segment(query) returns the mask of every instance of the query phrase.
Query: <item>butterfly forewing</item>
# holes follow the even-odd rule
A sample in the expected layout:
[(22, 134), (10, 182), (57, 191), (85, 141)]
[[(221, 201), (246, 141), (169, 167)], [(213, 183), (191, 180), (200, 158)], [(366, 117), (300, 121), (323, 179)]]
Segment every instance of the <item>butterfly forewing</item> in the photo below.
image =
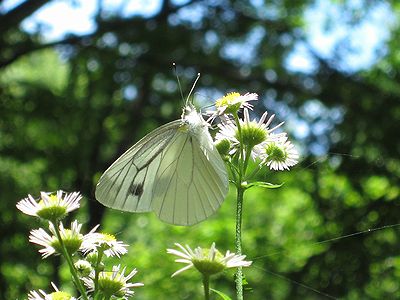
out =
[(174, 137), (180, 124), (179, 120), (164, 125), (151, 132), (135, 144), (116, 160), (104, 173), (101, 177), (96, 187), (96, 199), (103, 204), (108, 207), (125, 211), (140, 212), (151, 211), (150, 203), (152, 198), (152, 183), (155, 177), (155, 174), (161, 159), (161, 153)]

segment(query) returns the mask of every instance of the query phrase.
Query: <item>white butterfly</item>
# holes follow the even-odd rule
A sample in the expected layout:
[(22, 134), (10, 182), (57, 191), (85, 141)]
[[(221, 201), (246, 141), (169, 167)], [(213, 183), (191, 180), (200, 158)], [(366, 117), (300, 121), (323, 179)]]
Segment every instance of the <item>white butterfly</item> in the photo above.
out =
[(217, 211), (224, 199), (228, 191), (228, 177), (224, 163), (214, 145), (208, 130), (210, 126), (192, 104), (185, 104), (181, 119), (166, 124), (149, 133), (129, 149), (108, 168), (101, 177), (96, 187), (95, 195), (98, 201), (108, 207), (120, 210), (134, 212), (141, 212), (154, 211), (162, 221), (178, 225), (192, 225), (204, 220)]

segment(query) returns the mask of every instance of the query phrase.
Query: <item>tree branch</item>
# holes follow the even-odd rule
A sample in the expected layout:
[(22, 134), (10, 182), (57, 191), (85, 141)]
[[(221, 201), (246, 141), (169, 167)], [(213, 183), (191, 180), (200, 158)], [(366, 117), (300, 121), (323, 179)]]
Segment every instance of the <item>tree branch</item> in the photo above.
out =
[(20, 23), (23, 20), (27, 17), (31, 15), (37, 10), (47, 3), (52, 0), (27, 0), (0, 17), (0, 32), (3, 33), (13, 27), (17, 27)]
[[(137, 22), (141, 22), (141, 19), (136, 16), (129, 18), (103, 21), (99, 20), (98, 23), (98, 28), (96, 32), (82, 36), (74, 36), (53, 42), (41, 44), (27, 44), (19, 50), (17, 45), (13, 45), (13, 49), (18, 49), (9, 57), (0, 59), (0, 69), (9, 65), (22, 56), (35, 51), (60, 45), (77, 44), (84, 40), (108, 31), (117, 31), (128, 26), (134, 26)], [(51, 0), (28, 0), (12, 10), (0, 18), (0, 34), (4, 27), (9, 28), (14, 25), (18, 25), (18, 20), (21, 21), (35, 10)], [(165, 5), (158, 15), (156, 15), (152, 18), (157, 19), (175, 12), (182, 8), (197, 2), (197, 0), (191, 0), (181, 5), (172, 7), (169, 5)], [(12, 19), (13, 25), (9, 24), (8, 19)], [(26, 8), (26, 12), (22, 10)], [(163, 2), (168, 3), (169, 1)]]
[(95, 34), (87, 34), (89, 35), (79, 36), (71, 36), (67, 38), (57, 41), (48, 43), (31, 45), (25, 47), (17, 50), (11, 57), (1, 60), (0, 61), (0, 69), (5, 67), (12, 63), (16, 60), (22, 56), (41, 49), (49, 48), (60, 45), (68, 45), (77, 44), (87, 39), (89, 39)]

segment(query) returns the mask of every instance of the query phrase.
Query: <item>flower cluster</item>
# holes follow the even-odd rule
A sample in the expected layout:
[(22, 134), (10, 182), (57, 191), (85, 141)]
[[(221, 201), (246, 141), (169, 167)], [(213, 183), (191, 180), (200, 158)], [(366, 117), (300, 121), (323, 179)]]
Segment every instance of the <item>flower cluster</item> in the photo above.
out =
[[(42, 247), (39, 251), (44, 259), (52, 255), (63, 255), (69, 265), (72, 277), (81, 295), (80, 299), (88, 300), (90, 296), (94, 297), (102, 295), (107, 299), (126, 299), (134, 294), (132, 288), (142, 286), (142, 283), (130, 283), (131, 278), (137, 273), (136, 268), (125, 276), (126, 270), (125, 266), (122, 270), (120, 265), (112, 266), (111, 271), (107, 271), (103, 261), (103, 257), (119, 257), (127, 253), (127, 245), (117, 239), (111, 234), (96, 232), (99, 226), (95, 226), (88, 234), (81, 234), (82, 225), (76, 220), (72, 222), (70, 228), (65, 228), (61, 220), (70, 212), (78, 208), (81, 197), (80, 193), (72, 193), (68, 194), (63, 191), (59, 191), (55, 194), (41, 192), (41, 198), (37, 201), (30, 195), (17, 203), (17, 208), (27, 215), (36, 216), (49, 222), (48, 231), (41, 228), (30, 231), (29, 241)], [(55, 292), (48, 294), (41, 290), (37, 291), (31, 291), (28, 296), (28, 300), (51, 299), (64, 299), (69, 300), (76, 299), (66, 292), (60, 291), (53, 285)]]
[[(260, 159), (260, 165), (266, 165), (272, 170), (289, 170), (289, 168), (297, 164), (299, 155), (293, 144), (289, 141), (286, 133), (276, 133), (275, 130), (282, 126), (283, 122), (271, 128), (269, 127), (273, 120), (275, 115), (268, 117), (267, 111), (263, 114), (259, 121), (250, 119), (249, 111), (253, 106), (248, 102), (259, 99), (256, 93), (248, 93), (242, 96), (238, 93), (228, 93), (227, 95), (217, 100), (215, 104), (216, 110), (213, 115), (212, 120), (219, 116), (222, 121), (218, 125), (218, 131), (215, 138), (216, 147), (222, 155), (229, 160), (229, 156), (238, 155), (243, 155), (244, 161), (250, 156), (255, 160)], [(237, 118), (237, 112), (242, 108), (243, 110), (243, 119)]]
[[(235, 242), (236, 248), (241, 249), (242, 240), (241, 235), (242, 206), (244, 199), (244, 191), (254, 186), (266, 188), (276, 188), (282, 186), (256, 179), (256, 174), (265, 166), (278, 171), (288, 170), (298, 162), (299, 155), (295, 148), (288, 139), (287, 133), (277, 131), (284, 123), (271, 127), (275, 115), (268, 116), (267, 112), (263, 113), (259, 120), (255, 119), (251, 120), (249, 110), (253, 110), (253, 105), (248, 102), (258, 100), (258, 95), (253, 93), (247, 93), (243, 95), (236, 92), (227, 94), (215, 101), (216, 111), (212, 112), (208, 121), (213, 121), (219, 117), (218, 130), (215, 136), (215, 145), (225, 162), (230, 172), (230, 179), (237, 189), (237, 200)], [(206, 299), (208, 299), (206, 290), (208, 285), (207, 279), (212, 273), (217, 273), (227, 267), (232, 266), (238, 266), (235, 280), (238, 299), (243, 299), (243, 275), (241, 267), (247, 266), (251, 263), (244, 261), (240, 250), (238, 255), (227, 253), (224, 257), (215, 250), (214, 243), (209, 251), (197, 248), (193, 251), (188, 247), (177, 245), (183, 252), (170, 249), (168, 252), (181, 257), (175, 261), (188, 264), (183, 268), (177, 271), (175, 275), (189, 268), (194, 267), (202, 273)], [(254, 168), (250, 163), (252, 158), (259, 165)], [(243, 117), (238, 117), (241, 110)]]

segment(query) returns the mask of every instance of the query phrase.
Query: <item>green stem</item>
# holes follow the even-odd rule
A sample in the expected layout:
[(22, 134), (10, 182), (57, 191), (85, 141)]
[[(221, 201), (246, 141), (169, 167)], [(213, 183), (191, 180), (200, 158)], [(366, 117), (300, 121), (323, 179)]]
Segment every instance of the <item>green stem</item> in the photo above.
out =
[(94, 269), (95, 269), (94, 287), (94, 291), (95, 299), (99, 292), (98, 285), (99, 275), (101, 271), (100, 268), (100, 266), (103, 254), (104, 253), (103, 250), (98, 249), (101, 250), (97, 252), (97, 259), (96, 264)]
[(240, 175), (239, 173), (239, 179), (242, 180), (242, 178), (245, 173), (244, 165), (243, 161), (245, 156), (245, 150), (242, 143), (243, 143), (241, 126), (240, 123), (239, 118), (237, 114), (235, 114), (234, 117), (235, 121), (238, 131), (239, 140), (240, 144), (239, 149), (240, 153), (239, 160), (239, 166), (238, 166), (241, 173)]
[[(236, 224), (235, 247), (235, 251), (237, 255), (241, 255), (242, 253), (242, 246), (241, 233), (242, 219), (243, 201), (244, 189), (241, 185), (240, 182), (237, 186), (237, 201), (236, 220)], [(236, 282), (236, 286), (237, 300), (243, 300), (243, 279), (242, 281), (243, 276), (242, 267), (238, 267), (236, 272), (236, 276), (235, 280)]]
[(231, 162), (228, 162), (227, 164), (231, 173), (233, 181), (234, 182), (236, 183), (238, 180), (239, 171), (236, 166), (236, 165)]
[(209, 300), (210, 299), (210, 295), (209, 280), (209, 276), (205, 275), (203, 275), (203, 282), (204, 294), (204, 298), (205, 300)]
[(93, 298), (95, 300), (101, 300), (108, 299), (112, 296), (109, 296), (107, 299), (107, 296), (102, 294), (103, 293), (96, 293)]
[[(236, 113), (234, 116), (235, 120), (238, 129), (239, 143), (240, 141), (239, 150), (240, 155), (238, 163), (239, 174), (236, 182), (237, 192), (237, 200), (236, 219), (235, 242), (235, 251), (237, 255), (242, 255), (242, 240), (241, 236), (242, 230), (242, 222), (243, 202), (243, 198), (245, 189), (242, 185), (242, 182), (245, 177), (246, 172), (250, 155), (250, 151), (245, 151), (250, 149), (245, 149), (245, 146), (243, 144), (242, 131), (239, 119)], [(242, 267), (238, 267), (236, 272), (236, 276), (235, 280), (236, 284), (236, 288), (237, 300), (243, 300), (243, 276)]]
[[(249, 147), (246, 148), (244, 152), (245, 154), (243, 166), (242, 180), (246, 173), (249, 161), (251, 154), (251, 150), (253, 150)], [(246, 178), (245, 179), (246, 181)]]
[(61, 236), (58, 226), (55, 225), (55, 223), (52, 223), (55, 230), (56, 235), (60, 243), (61, 247), (62, 253), (67, 262), (69, 266), (70, 271), (76, 285), (81, 295), (84, 300), (88, 300), (88, 298), (86, 294), (86, 291), (81, 281), (78, 276), (72, 260), (72, 258), (68, 252), (64, 242)]

